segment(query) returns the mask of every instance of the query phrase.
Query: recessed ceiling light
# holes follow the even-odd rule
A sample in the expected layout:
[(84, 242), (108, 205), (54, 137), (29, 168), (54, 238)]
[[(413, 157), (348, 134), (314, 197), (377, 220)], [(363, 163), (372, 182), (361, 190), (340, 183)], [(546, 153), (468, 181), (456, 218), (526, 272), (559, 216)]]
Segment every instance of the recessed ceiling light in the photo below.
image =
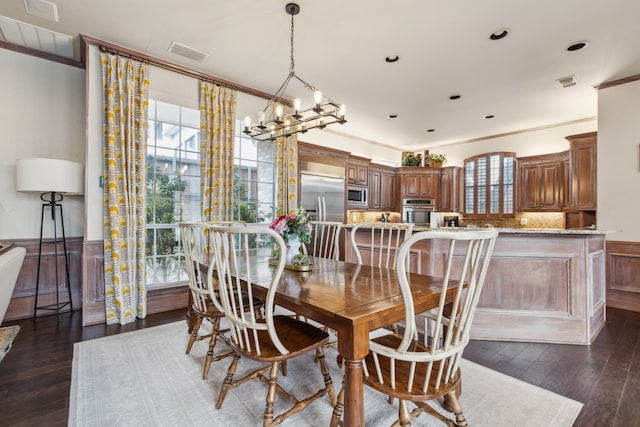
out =
[(398, 61), (399, 60), (399, 56), (397, 55), (390, 55), (385, 58), (385, 61), (388, 63), (394, 63)]
[(491, 34), (489, 38), (491, 39), (489, 40), (499, 40), (505, 37), (509, 34), (509, 30), (507, 29), (501, 29)]
[(493, 115), (487, 115), (483, 118), (488, 119), (490, 119), (496, 117)]
[(566, 50), (571, 52), (575, 51), (580, 50), (587, 47), (589, 43), (588, 41), (579, 41), (567, 46)]
[(461, 95), (457, 94), (453, 95), (452, 95), (448, 98), (451, 100), (456, 100), (461, 98)]
[(435, 132), (435, 129), (428, 129), (427, 132)]
[(398, 115), (396, 114), (391, 114), (387, 115), (387, 118), (392, 119), (394, 119), (398, 117)]

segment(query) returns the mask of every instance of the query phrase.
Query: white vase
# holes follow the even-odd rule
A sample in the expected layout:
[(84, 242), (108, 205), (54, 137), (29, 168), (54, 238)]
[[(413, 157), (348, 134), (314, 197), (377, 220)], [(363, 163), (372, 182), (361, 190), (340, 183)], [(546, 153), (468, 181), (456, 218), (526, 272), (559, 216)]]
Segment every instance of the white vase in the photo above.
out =
[(294, 265), (294, 257), (300, 252), (301, 242), (298, 236), (290, 236), (286, 245), (287, 246), (286, 257), (286, 264)]

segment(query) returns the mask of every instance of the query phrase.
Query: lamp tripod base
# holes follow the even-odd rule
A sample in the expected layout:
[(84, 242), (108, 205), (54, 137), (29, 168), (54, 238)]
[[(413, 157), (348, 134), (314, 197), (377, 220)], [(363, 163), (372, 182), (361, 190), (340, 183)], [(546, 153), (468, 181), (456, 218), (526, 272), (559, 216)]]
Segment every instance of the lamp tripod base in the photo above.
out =
[[(61, 202), (63, 197), (62, 194), (55, 192), (41, 194), (42, 206), (40, 236), (37, 273), (36, 280), (36, 288), (34, 304), (34, 318), (36, 318), (39, 310), (55, 311), (57, 316), (63, 308), (69, 306), (70, 311), (73, 311), (73, 307), (71, 291), (68, 254), (66, 244), (62, 206)], [(38, 300), (40, 288), (40, 278), (42, 258), (42, 250), (43, 244), (53, 244), (53, 251), (55, 270), (55, 302), (50, 304), (38, 305)], [(61, 290), (59, 277), (58, 260), (58, 245), (62, 243), (65, 265), (65, 273), (68, 297), (67, 301), (60, 301), (60, 296)], [(45, 211), (46, 208), (50, 208), (54, 234), (53, 240), (43, 240), (43, 230)], [(59, 209), (61, 236), (58, 236), (58, 223), (56, 217), (56, 209)]]

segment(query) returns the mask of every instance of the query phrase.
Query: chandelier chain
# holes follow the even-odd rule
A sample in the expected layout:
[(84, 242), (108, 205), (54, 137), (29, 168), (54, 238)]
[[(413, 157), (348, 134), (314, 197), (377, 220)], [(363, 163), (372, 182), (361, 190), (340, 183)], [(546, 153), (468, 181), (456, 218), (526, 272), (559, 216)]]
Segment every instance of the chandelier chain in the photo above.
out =
[(294, 16), (292, 13), (291, 17), (291, 21), (290, 48), (290, 66), (289, 73), (291, 76), (295, 75), (295, 71), (294, 50)]

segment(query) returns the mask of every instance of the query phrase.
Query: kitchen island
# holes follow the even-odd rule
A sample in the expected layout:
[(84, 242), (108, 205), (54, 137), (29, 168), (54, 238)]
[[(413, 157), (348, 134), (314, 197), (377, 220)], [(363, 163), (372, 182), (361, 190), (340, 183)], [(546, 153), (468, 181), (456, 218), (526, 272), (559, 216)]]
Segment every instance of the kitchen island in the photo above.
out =
[[(550, 343), (590, 344), (604, 325), (606, 305), (605, 296), (605, 241), (606, 231), (594, 230), (526, 229), (498, 229), (500, 235), (497, 240), (485, 285), (481, 295), (472, 330), (472, 338), (507, 341), (524, 341)], [(446, 247), (439, 243), (425, 241), (416, 246), (412, 251), (411, 270), (425, 274), (440, 275)], [(353, 262), (351, 244), (347, 244), (345, 255), (347, 261)], [(414, 232), (430, 229), (422, 227), (415, 227)]]

